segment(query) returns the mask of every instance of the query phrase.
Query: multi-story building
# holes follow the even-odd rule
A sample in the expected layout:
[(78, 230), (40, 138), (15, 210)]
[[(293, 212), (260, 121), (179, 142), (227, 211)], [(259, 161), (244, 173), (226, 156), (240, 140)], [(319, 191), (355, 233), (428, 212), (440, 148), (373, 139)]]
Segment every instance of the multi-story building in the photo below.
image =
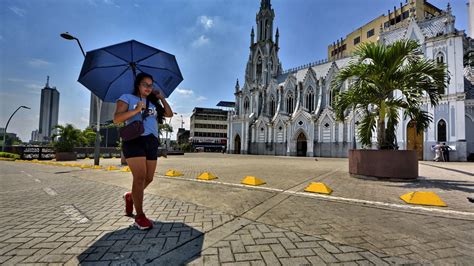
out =
[(31, 138), (30, 142), (36, 142), (40, 141), (39, 130), (35, 130), (31, 132)]
[(39, 124), (39, 137), (40, 141), (49, 141), (53, 133), (53, 130), (56, 125), (58, 125), (59, 101), (60, 94), (56, 88), (57, 87), (49, 87), (49, 77), (48, 75), (46, 85), (41, 91), (40, 113)]
[[(250, 36), (250, 54), (245, 73), (245, 82), (241, 88), (237, 80), (235, 91), (236, 107), (229, 119), (229, 139), (227, 151), (231, 153), (336, 157), (346, 157), (350, 148), (357, 144), (352, 141), (357, 138), (354, 125), (360, 120), (360, 114), (349, 112), (346, 121), (337, 121), (332, 107), (334, 96), (330, 88), (330, 84), (341, 68), (347, 66), (351, 58), (347, 57), (329, 61), (323, 61), (289, 70), (283, 72), (278, 55), (279, 47), (279, 35), (278, 28), (273, 39), (273, 22), (275, 15), (269, 0), (262, 0), (256, 19), (257, 23), (257, 39), (252, 28)], [(436, 60), (447, 64), (450, 76), (448, 87), (438, 106), (432, 107), (425, 103), (425, 109), (434, 119), (423, 134), (414, 134), (413, 122), (404, 118), (399, 124), (396, 135), (400, 149), (416, 149), (420, 159), (431, 160), (434, 156), (431, 146), (440, 141), (445, 142), (454, 149), (451, 153), (452, 160), (466, 161), (470, 154), (474, 155), (474, 76), (474, 71), (471, 67), (463, 65), (463, 58), (472, 40), (465, 35), (463, 31), (456, 30), (454, 26), (455, 19), (449, 6), (446, 10), (441, 10), (422, 0), (424, 9), (415, 8), (412, 4), (404, 23), (396, 23), (397, 17), (407, 10), (402, 6), (401, 11), (390, 15), (390, 19), (395, 19), (395, 23), (382, 30), (379, 34), (379, 41), (388, 45), (397, 40), (412, 39), (418, 42), (425, 58)], [(417, 19), (418, 10), (424, 10), (422, 19)], [(431, 16), (425, 14), (430, 10), (439, 11)], [(348, 88), (346, 83), (342, 89)], [(398, 117), (404, 117), (401, 112)], [(414, 1), (415, 5), (421, 1)]]
[(212, 108), (205, 108), (195, 107), (190, 119), (190, 137), (189, 139), (193, 146), (193, 149), (203, 149), (206, 151), (222, 151), (227, 146), (227, 133), (228, 111)]
[(392, 29), (400, 27), (404, 27), (408, 26), (410, 14), (417, 21), (421, 21), (441, 14), (443, 11), (436, 7), (425, 0), (407, 0), (404, 4), (400, 3), (399, 7), (394, 6), (392, 11), (389, 9), (387, 15), (383, 14), (348, 34), (343, 38), (334, 42), (328, 46), (328, 59), (333, 60), (350, 56), (356, 49), (359, 44), (366, 42), (372, 43), (378, 41), (381, 33), (388, 28)]
[(179, 128), (177, 134), (177, 141), (178, 145), (189, 143), (190, 134), (190, 130), (186, 130), (185, 128)]
[[(115, 103), (104, 102), (103, 101), (101, 105), (100, 120), (100, 124), (105, 124), (112, 121), (114, 116), (116, 105)], [(91, 127), (95, 127), (97, 123), (97, 96), (91, 93), (90, 104), (89, 125)]]

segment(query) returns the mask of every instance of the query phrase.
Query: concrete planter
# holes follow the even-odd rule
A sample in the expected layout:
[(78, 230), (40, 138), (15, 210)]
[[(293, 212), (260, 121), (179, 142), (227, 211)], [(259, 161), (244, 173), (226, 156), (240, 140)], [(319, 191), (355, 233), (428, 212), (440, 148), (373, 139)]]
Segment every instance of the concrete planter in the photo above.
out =
[(401, 179), (406, 180), (418, 178), (418, 165), (417, 154), (415, 150), (349, 150), (349, 173), (352, 175), (356, 175), (366, 177), (374, 177), (382, 179)]
[(77, 158), (77, 154), (74, 152), (56, 152), (55, 157), (57, 162), (58, 161), (75, 161)]

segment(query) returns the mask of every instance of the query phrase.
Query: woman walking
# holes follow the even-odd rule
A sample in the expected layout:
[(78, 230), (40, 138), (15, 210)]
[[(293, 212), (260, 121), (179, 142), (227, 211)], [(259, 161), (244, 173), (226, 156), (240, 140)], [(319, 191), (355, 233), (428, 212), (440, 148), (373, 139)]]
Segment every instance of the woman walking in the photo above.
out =
[(173, 113), (164, 96), (160, 94), (158, 90), (153, 90), (153, 77), (145, 73), (139, 73), (135, 78), (133, 94), (124, 94), (116, 101), (116, 109), (113, 122), (117, 124), (125, 122), (127, 125), (135, 121), (143, 121), (144, 132), (138, 137), (127, 141), (123, 141), (122, 146), (123, 153), (133, 175), (132, 192), (126, 192), (123, 197), (125, 202), (125, 214), (132, 217), (134, 206), (136, 211), (135, 224), (139, 229), (144, 230), (149, 229), (153, 227), (153, 223), (148, 219), (143, 211), (143, 205), (144, 189), (152, 182), (157, 163), (159, 140), (158, 123), (162, 123), (163, 117), (172, 117)]

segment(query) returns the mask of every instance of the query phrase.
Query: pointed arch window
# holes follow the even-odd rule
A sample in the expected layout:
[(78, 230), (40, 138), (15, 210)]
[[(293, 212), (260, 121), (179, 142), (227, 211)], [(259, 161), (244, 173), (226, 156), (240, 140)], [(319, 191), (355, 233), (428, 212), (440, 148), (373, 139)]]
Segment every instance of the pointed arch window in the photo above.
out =
[(289, 114), (293, 113), (294, 109), (294, 98), (292, 93), (291, 92), (287, 94), (286, 101), (286, 109)]
[(245, 97), (244, 102), (244, 113), (248, 113), (249, 111), (250, 104), (249, 103), (249, 98), (247, 97)]
[(256, 71), (256, 77), (258, 83), (261, 79), (262, 73), (262, 59), (260, 55), (259, 55), (257, 60)]
[(329, 106), (333, 107), (333, 106), (335, 99), (336, 93), (331, 89), (329, 89)]
[(273, 117), (276, 111), (276, 103), (274, 95), (271, 95), (270, 100), (270, 115)]
[(436, 56), (436, 62), (439, 63), (445, 63), (444, 54), (443, 52), (438, 52)]
[(440, 142), (446, 142), (447, 140), (446, 127), (447, 129), (445, 120), (442, 119), (438, 122), (437, 127), (437, 141)]
[(312, 87), (309, 87), (306, 94), (305, 101), (305, 107), (308, 111), (309, 112), (313, 112), (314, 110), (314, 91)]

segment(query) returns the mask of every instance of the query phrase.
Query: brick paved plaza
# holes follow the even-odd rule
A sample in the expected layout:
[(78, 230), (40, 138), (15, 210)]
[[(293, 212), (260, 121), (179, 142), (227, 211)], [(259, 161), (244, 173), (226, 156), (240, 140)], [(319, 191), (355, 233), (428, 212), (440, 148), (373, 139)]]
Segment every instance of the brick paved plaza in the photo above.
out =
[[(415, 182), (393, 182), (355, 179), (347, 174), (347, 159), (252, 156), (198, 153), (159, 159), (155, 180), (146, 191), (144, 209), (155, 225), (151, 231), (140, 231), (132, 227), (133, 219), (124, 216), (121, 195), (131, 187), (131, 173), (15, 162), (0, 162), (0, 263), (8, 265), (19, 264), (43, 264), (166, 265), (186, 264), (197, 265), (274, 265), (347, 264), (351, 265), (420, 264), (453, 264), (470, 265), (474, 259), (474, 204), (467, 201), (465, 197), (474, 195), (474, 163), (446, 163), (420, 162), (420, 179)], [(426, 207), (407, 205), (398, 198), (409, 191), (435, 191), (447, 203), (448, 207)], [(305, 193), (303, 189), (313, 181), (322, 181), (335, 191), (329, 196)], [(267, 181), (262, 187), (249, 187), (239, 184), (245, 175), (252, 175)], [(196, 181), (196, 177), (206, 170), (220, 177), (214, 181)], [(169, 169), (175, 169), (185, 174), (180, 177), (167, 177), (163, 174)], [(119, 159), (101, 159), (101, 165), (119, 165)], [(92, 159), (79, 162), (93, 164)]]

